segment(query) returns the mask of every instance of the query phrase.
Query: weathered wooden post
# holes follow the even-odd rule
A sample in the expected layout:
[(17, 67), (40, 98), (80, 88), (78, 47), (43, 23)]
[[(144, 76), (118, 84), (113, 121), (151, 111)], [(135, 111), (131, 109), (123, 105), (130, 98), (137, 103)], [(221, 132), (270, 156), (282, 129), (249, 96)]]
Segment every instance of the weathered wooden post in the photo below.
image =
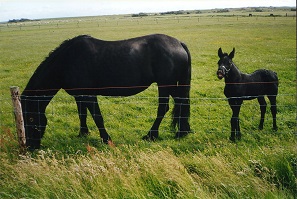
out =
[(10, 88), (14, 110), (15, 119), (19, 145), (20, 147), (20, 153), (25, 153), (26, 151), (26, 144), (25, 133), (24, 122), (23, 117), (21, 104), (20, 99), (20, 94), (19, 87), (15, 86), (11, 86)]

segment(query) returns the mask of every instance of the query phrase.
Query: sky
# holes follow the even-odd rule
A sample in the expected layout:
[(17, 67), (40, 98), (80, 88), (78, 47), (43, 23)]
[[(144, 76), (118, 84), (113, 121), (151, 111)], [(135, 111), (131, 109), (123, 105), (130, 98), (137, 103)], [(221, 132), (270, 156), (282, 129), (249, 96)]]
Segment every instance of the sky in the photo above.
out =
[(18, 19), (22, 18), (33, 19), (69, 17), (90, 16), (122, 14), (130, 14), (144, 12), (161, 12), (183, 10), (199, 10), (219, 8), (257, 7), (263, 6), (267, 7), (272, 6), (276, 7), (283, 6), (297, 7), (295, 0), (82, 0), (8, 0), (0, 0), (0, 22), (7, 21), (11, 19)]

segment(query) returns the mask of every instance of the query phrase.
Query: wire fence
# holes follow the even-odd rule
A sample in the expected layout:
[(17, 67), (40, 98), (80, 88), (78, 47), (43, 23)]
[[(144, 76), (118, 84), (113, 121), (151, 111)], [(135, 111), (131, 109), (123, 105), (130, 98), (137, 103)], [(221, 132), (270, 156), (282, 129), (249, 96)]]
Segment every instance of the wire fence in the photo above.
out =
[[(106, 97), (98, 96), (98, 101), (106, 127), (112, 137), (116, 137), (117, 142), (124, 142), (126, 136), (132, 136), (130, 134), (141, 137), (146, 134), (155, 120), (158, 106), (158, 97), (150, 97), (138, 95), (129, 97)], [(232, 113), (227, 101), (229, 99), (222, 97), (215, 98), (203, 97), (190, 98), (191, 110), (190, 124), (193, 132), (198, 132), (202, 131), (210, 133), (215, 133), (220, 132), (229, 135), (230, 129), (230, 119)], [(46, 114), (48, 121), (46, 133), (53, 134), (59, 134), (62, 132), (68, 134), (78, 135), (79, 131), (79, 121), (77, 109), (75, 101), (73, 97), (62, 93), (55, 96), (51, 101), (46, 110)], [(288, 131), (296, 132), (296, 112), (297, 108), (296, 103), (296, 94), (279, 94), (277, 97), (277, 106), (278, 112), (277, 117), (277, 121), (279, 128), (279, 132)], [(240, 115), (241, 123), (247, 130), (242, 130), (249, 132), (257, 129), (260, 118), (260, 109), (257, 100), (245, 101), (242, 106)], [(5, 134), (8, 128), (10, 132), (15, 132), (15, 123), (13, 113), (13, 108), (11, 98), (0, 96), (0, 117), (1, 135)], [(171, 134), (172, 129), (170, 128), (171, 114), (167, 113), (162, 123), (159, 131), (160, 135), (164, 134)], [(268, 103), (264, 129), (263, 131), (268, 133), (272, 131), (272, 117), (270, 111), (270, 104)], [(99, 136), (98, 129), (89, 115), (88, 117), (88, 125), (90, 131)], [(174, 104), (172, 99), (169, 101), (171, 109)]]
[(37, 20), (30, 20), (22, 22), (4, 23), (0, 24), (0, 31), (14, 31), (51, 29), (53, 30), (57, 29), (78, 28), (100, 28), (109, 27), (126, 26), (151, 25), (173, 24), (193, 22), (197, 23), (197, 24), (211, 21), (215, 22), (220, 23), (227, 20), (235, 21), (250, 20), (248, 21), (257, 20), (269, 20), (267, 21), (282, 19), (291, 20), (295, 20), (296, 15), (293, 11), (293, 13), (288, 15), (268, 17), (271, 15), (257, 15), (253, 17), (249, 17), (248, 13), (243, 15), (170, 15), (172, 16), (153, 15), (145, 17), (117, 16), (111, 17), (83, 17), (78, 19), (74, 18)]

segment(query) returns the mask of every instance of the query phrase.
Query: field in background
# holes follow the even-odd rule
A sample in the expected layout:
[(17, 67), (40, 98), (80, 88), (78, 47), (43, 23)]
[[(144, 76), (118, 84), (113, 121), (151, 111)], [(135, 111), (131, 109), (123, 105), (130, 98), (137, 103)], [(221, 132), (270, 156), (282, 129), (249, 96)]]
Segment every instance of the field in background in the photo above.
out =
[[(269, 17), (270, 12), (253, 13), (253, 17), (247, 17), (249, 12), (236, 11), (227, 13), (205, 13), (197, 14), (136, 17), (126, 16), (108, 16), (44, 20), (19, 23), (0, 24), (0, 80), (0, 198), (179, 198), (296, 198), (296, 167), (297, 161), (296, 144), (296, 23), (295, 12), (285, 11), (274, 13), (275, 17)], [(157, 104), (157, 89), (155, 85), (139, 95), (128, 98), (119, 98), (99, 97), (99, 102), (107, 129), (118, 147), (112, 149), (101, 143), (96, 127), (90, 119), (91, 136), (87, 138), (77, 138), (79, 123), (74, 100), (63, 91), (59, 92), (47, 109), (49, 123), (43, 141), (44, 149), (25, 156), (19, 156), (9, 90), (9, 86), (16, 85), (23, 89), (41, 61), (64, 40), (84, 33), (105, 40), (119, 40), (154, 33), (162, 33), (175, 37), (188, 44), (192, 57), (191, 122), (192, 133), (184, 139), (176, 140), (169, 126), (170, 118), (169, 113), (160, 127), (160, 140), (153, 142), (141, 142), (141, 137), (146, 134), (155, 117)], [(278, 73), (280, 80), (278, 103), (278, 131), (273, 133), (271, 115), (268, 107), (263, 131), (257, 131), (260, 113), (257, 101), (244, 102), (240, 115), (243, 139), (235, 144), (229, 142), (231, 111), (223, 94), (224, 82), (217, 79), (216, 74), (218, 57), (216, 52), (220, 46), (227, 53), (236, 48), (234, 61), (242, 72), (249, 73), (259, 68), (271, 69)]]

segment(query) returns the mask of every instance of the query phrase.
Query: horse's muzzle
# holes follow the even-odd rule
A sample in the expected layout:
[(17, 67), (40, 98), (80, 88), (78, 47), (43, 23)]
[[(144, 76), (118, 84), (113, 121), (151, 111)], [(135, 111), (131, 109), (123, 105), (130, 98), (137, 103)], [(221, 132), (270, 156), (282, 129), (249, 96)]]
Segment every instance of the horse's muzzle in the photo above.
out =
[(225, 75), (223, 71), (222, 70), (218, 70), (217, 73), (217, 77), (220, 79), (224, 78)]

